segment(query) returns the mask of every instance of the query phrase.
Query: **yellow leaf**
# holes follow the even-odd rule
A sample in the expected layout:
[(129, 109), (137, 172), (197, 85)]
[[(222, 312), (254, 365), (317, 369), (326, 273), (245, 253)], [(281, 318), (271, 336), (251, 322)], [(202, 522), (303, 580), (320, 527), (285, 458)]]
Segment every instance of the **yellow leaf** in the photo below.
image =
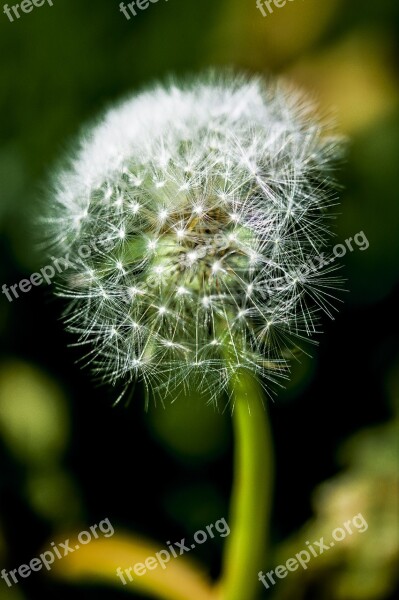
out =
[[(122, 587), (132, 592), (136, 592), (164, 600), (214, 600), (215, 596), (210, 581), (203, 571), (185, 557), (171, 558), (163, 569), (158, 561), (155, 568), (156, 555), (162, 548), (154, 545), (154, 543), (132, 535), (115, 534), (112, 538), (92, 540), (87, 546), (83, 546), (54, 563), (52, 572), (55, 577), (74, 582), (95, 582), (109, 584)], [(133, 568), (140, 563), (144, 565), (153, 556), (154, 560), (149, 562), (153, 569), (144, 568), (137, 568), (144, 573), (138, 577)], [(122, 570), (126, 584), (116, 575), (119, 566)], [(130, 568), (131, 582), (124, 571)], [(70, 542), (72, 548), (76, 545)]]

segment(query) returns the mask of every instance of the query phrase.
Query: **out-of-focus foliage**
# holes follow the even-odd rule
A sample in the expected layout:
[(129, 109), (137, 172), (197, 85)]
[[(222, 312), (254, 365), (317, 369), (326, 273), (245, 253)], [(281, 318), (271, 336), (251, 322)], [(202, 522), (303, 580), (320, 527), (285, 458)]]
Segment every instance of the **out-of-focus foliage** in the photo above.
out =
[(338, 11), (344, 3), (340, 0), (292, 0), (279, 9), (272, 5), (273, 13), (264, 18), (256, 7), (255, 0), (230, 0), (220, 3), (219, 19), (214, 28), (210, 44), (213, 61), (243, 65), (255, 71), (262, 71), (266, 68), (278, 69), (288, 62), (294, 60), (300, 55), (316, 45), (324, 35), (330, 31), (338, 15)]
[(276, 556), (276, 564), (284, 564), (288, 558), (305, 548), (305, 540), (317, 541), (324, 537), (328, 542), (334, 530), (360, 513), (369, 527), (359, 535), (359, 530), (352, 526), (352, 533), (320, 556), (312, 559), (306, 574), (301, 569), (289, 574), (287, 580), (278, 584), (276, 591), (275, 600), (300, 600), (306, 597), (306, 590), (313, 589), (322, 597), (330, 600), (379, 600), (394, 592), (398, 579), (397, 567), (399, 556), (399, 413), (393, 420), (377, 427), (361, 431), (346, 442), (340, 452), (341, 462), (347, 464), (346, 471), (318, 487), (314, 495), (315, 518), (288, 542), (282, 545)]
[[(348, 252), (341, 262), (349, 291), (338, 315), (318, 349), (295, 366), (288, 388), (269, 403), (278, 451), (278, 475), (274, 532), (276, 540), (288, 539), (264, 562), (273, 568), (303, 548), (307, 539), (319, 539), (361, 511), (370, 526), (365, 534), (352, 536), (312, 562), (308, 570), (294, 573), (267, 592), (259, 582), (259, 594), (279, 600), (387, 600), (395, 585), (394, 559), (398, 560), (397, 418), (389, 420), (388, 411), (399, 414), (399, 379), (392, 361), (397, 352), (397, 285), (399, 273), (398, 197), (399, 117), (397, 55), (399, 23), (399, 2), (392, 0), (293, 0), (264, 19), (253, 0), (160, 0), (128, 22), (119, 11), (118, 0), (54, 0), (54, 7), (43, 7), (12, 23), (0, 12), (0, 184), (0, 283), (15, 284), (46, 263), (34, 247), (34, 239), (41, 235), (34, 223), (48, 192), (47, 175), (81, 125), (115, 100), (168, 73), (192, 73), (216, 64), (259, 73), (282, 73), (320, 99), (323, 113), (335, 115), (339, 131), (349, 136), (348, 154), (340, 175), (344, 188), (336, 222), (336, 244), (363, 230), (371, 244), (368, 250)], [(117, 390), (108, 393), (93, 386), (87, 373), (80, 375), (57, 320), (61, 308), (48, 302), (49, 290), (42, 286), (10, 303), (0, 294), (0, 332), (4, 338), (0, 359), (0, 566), (11, 570), (36, 555), (54, 539), (63, 539), (64, 528), (75, 531), (83, 520), (88, 526), (106, 515), (129, 531), (144, 531), (160, 541), (158, 551), (173, 534), (177, 540), (227, 514), (232, 458), (228, 411), (224, 416), (179, 397), (171, 407), (152, 407), (143, 417), (144, 393), (137, 387), (131, 407), (111, 409)], [(63, 583), (38, 573), (10, 589), (0, 580), (0, 600), (21, 600), (39, 598), (120, 598), (127, 596), (113, 569), (144, 554), (132, 532), (122, 538), (118, 537), (88, 546), (59, 564)], [(218, 574), (221, 547), (203, 545), (201, 559)], [(346, 469), (336, 477), (335, 449), (340, 445)], [(182, 586), (185, 564), (169, 575)], [(310, 515), (309, 495), (313, 488), (314, 518), (301, 528)]]
[[(149, 542), (132, 535), (126, 536), (119, 534), (107, 540), (93, 540), (89, 546), (81, 548), (78, 553), (69, 556), (55, 566), (54, 575), (69, 581), (90, 581), (105, 583), (116, 587), (122, 584), (115, 574), (119, 566), (123, 570), (133, 567), (139, 563), (143, 565), (148, 558), (153, 557), (156, 562), (155, 555), (163, 549), (156, 546), (154, 542)], [(172, 558), (171, 562), (167, 564), (167, 568), (162, 569), (159, 563), (148, 570), (145, 576), (137, 576), (132, 572), (132, 581), (123, 573), (125, 580), (125, 590), (134, 594), (138, 592), (163, 600), (216, 600), (211, 588), (211, 583), (204, 571), (187, 558), (183, 557), (178, 560)], [(70, 539), (74, 540), (74, 534), (69, 533)]]
[(79, 505), (75, 487), (69, 475), (64, 472), (62, 466), (62, 459), (69, 440), (69, 416), (65, 394), (56, 382), (36, 367), (21, 361), (14, 360), (4, 363), (0, 368), (0, 432), (3, 440), (16, 460), (23, 468), (23, 485), (25, 493), (35, 511), (43, 517), (55, 522), (68, 522), (79, 514)]
[(68, 439), (68, 414), (65, 397), (59, 386), (46, 375), (28, 364), (15, 361), (4, 364), (0, 367), (0, 431), (11, 452), (22, 462), (33, 465), (51, 464), (57, 462), (65, 449)]
[(226, 448), (228, 440), (228, 428), (227, 415), (223, 415), (220, 410), (207, 404), (203, 394), (197, 394), (194, 387), (189, 396), (185, 395), (184, 389), (178, 389), (166, 396), (163, 407), (150, 404), (148, 416), (150, 426), (157, 438), (163, 442), (167, 448), (173, 451), (177, 457), (183, 460), (190, 460), (195, 459), (201, 461), (212, 459), (221, 454)]

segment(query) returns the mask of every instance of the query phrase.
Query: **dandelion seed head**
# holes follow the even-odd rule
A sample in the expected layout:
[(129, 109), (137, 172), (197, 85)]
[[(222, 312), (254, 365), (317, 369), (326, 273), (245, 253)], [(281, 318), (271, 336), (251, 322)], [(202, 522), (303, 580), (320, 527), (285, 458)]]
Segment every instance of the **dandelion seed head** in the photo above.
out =
[[(52, 248), (57, 247), (60, 255), (76, 256), (82, 244), (93, 248), (88, 260), (74, 260), (65, 282), (59, 284), (59, 293), (71, 302), (66, 312), (67, 326), (88, 349), (88, 357), (97, 376), (111, 384), (141, 378), (157, 391), (185, 381), (192, 374), (199, 375), (200, 386), (216, 399), (240, 369), (247, 369), (266, 381), (274, 381), (286, 364), (287, 351), (316, 330), (317, 313), (330, 310), (330, 292), (326, 277), (316, 273), (304, 278), (291, 275), (299, 272), (305, 258), (323, 250), (328, 242), (326, 210), (336, 199), (332, 167), (340, 154), (341, 142), (316, 116), (311, 101), (284, 83), (240, 76), (211, 74), (198, 81), (157, 87), (131, 98), (105, 114), (103, 121), (85, 136), (69, 169), (58, 174), (50, 218)], [(110, 241), (106, 248), (94, 244), (100, 237)]]
[(133, 202), (131, 205), (130, 209), (133, 214), (137, 214), (139, 212), (140, 208), (140, 204), (136, 202)]
[(151, 250), (155, 250), (157, 246), (158, 240), (150, 240), (148, 243), (148, 249)]

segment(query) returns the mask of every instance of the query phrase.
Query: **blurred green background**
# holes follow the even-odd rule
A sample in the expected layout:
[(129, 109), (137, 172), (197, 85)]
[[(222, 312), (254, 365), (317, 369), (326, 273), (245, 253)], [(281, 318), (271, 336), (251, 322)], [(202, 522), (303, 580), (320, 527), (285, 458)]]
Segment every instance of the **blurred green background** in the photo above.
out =
[[(0, 201), (1, 251), (0, 284), (13, 285), (44, 265), (36, 248), (35, 218), (47, 190), (47, 177), (82, 126), (114, 101), (167, 73), (196, 73), (210, 66), (228, 65), (254, 73), (282, 73), (315, 95), (325, 110), (334, 109), (339, 129), (350, 139), (347, 159), (340, 175), (344, 188), (335, 226), (337, 244), (363, 230), (371, 246), (364, 252), (357, 248), (342, 259), (342, 274), (348, 279), (341, 309), (334, 322), (325, 320), (319, 347), (294, 367), (292, 381), (270, 406), (277, 458), (277, 476), (272, 530), (273, 554), (264, 561), (271, 569), (300, 550), (308, 536), (320, 537), (361, 511), (369, 524), (368, 532), (315, 566), (268, 591), (260, 589), (260, 598), (336, 600), (387, 600), (395, 597), (398, 551), (398, 461), (399, 367), (398, 336), (399, 210), (397, 178), (399, 150), (398, 53), (399, 4), (393, 0), (293, 0), (264, 19), (253, 0), (160, 0), (128, 21), (119, 11), (118, 0), (55, 0), (12, 22), (0, 11), (0, 68), (1, 94)], [(64, 540), (66, 532), (84, 530), (108, 516), (117, 532), (145, 535), (164, 547), (166, 540), (188, 536), (227, 514), (232, 470), (231, 420), (228, 411), (221, 414), (194, 398), (178, 398), (172, 407), (152, 406), (145, 412), (143, 390), (136, 386), (130, 405), (110, 408), (118, 390), (98, 389), (75, 362), (79, 357), (58, 319), (63, 305), (43, 285), (11, 303), (0, 295), (0, 568), (13, 569), (37, 556), (53, 540)], [(0, 599), (88, 598), (123, 598), (127, 593), (113, 575), (108, 582), (82, 581), (71, 572), (52, 577), (37, 572), (10, 589), (0, 580)], [(204, 564), (211, 578), (219, 575), (222, 540), (216, 539), (196, 549), (195, 558)]]

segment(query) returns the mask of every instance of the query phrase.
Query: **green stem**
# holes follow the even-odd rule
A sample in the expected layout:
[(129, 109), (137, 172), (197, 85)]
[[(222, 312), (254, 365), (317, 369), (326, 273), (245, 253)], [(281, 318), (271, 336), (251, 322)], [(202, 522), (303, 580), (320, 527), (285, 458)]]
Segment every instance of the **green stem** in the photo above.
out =
[(270, 428), (266, 409), (262, 401), (263, 396), (260, 384), (247, 372), (242, 372), (233, 390), (234, 408), (233, 416), (236, 445), (234, 470), (235, 474), (232, 496), (231, 512), (229, 525), (231, 533), (226, 542), (223, 573), (219, 588), (221, 600), (254, 600), (262, 588), (258, 578), (258, 572), (267, 566), (266, 548), (268, 539), (273, 491), (273, 451)]

